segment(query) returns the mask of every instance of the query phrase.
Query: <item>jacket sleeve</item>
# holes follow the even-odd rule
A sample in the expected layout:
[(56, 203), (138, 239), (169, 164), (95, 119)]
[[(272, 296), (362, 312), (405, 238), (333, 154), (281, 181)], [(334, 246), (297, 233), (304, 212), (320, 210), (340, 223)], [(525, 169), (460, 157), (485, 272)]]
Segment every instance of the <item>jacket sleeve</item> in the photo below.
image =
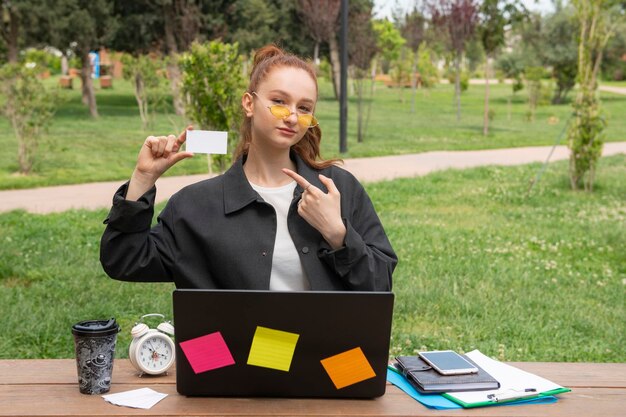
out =
[(174, 257), (174, 242), (171, 223), (165, 220), (171, 218), (171, 209), (165, 208), (159, 217), (157, 225), (151, 229), (152, 218), (154, 213), (154, 202), (156, 194), (156, 186), (148, 191), (137, 201), (129, 201), (125, 199), (128, 182), (118, 189), (114, 196), (112, 209), (104, 222), (107, 226), (101, 239), (100, 252), (100, 261), (106, 273), (112, 278), (125, 281), (155, 282), (172, 281), (171, 268)]
[(342, 208), (343, 220), (347, 231), (343, 247), (334, 251), (326, 242), (322, 242), (319, 255), (344, 281), (344, 285), (352, 290), (363, 291), (392, 291), (392, 274), (398, 261), (372, 203), (369, 197), (361, 184), (354, 180), (354, 184), (350, 188), (351, 198), (345, 202), (349, 204), (349, 211)]

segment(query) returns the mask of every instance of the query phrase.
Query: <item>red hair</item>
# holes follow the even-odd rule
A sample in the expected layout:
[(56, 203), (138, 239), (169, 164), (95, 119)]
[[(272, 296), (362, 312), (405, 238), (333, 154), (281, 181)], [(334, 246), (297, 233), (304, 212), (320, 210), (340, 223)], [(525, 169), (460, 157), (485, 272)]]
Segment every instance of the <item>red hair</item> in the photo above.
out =
[[(307, 72), (314, 81), (317, 90), (317, 78), (314, 70), (309, 63), (295, 55), (286, 53), (276, 45), (271, 44), (263, 47), (256, 52), (254, 57), (253, 66), (250, 75), (250, 81), (246, 92), (251, 93), (257, 90), (259, 86), (274, 67), (291, 67), (301, 69)], [(326, 168), (341, 160), (322, 160), (320, 156), (320, 144), (322, 133), (318, 125), (309, 129), (298, 143), (292, 146), (292, 150), (302, 158), (306, 164), (315, 169), (321, 169)], [(252, 121), (250, 117), (244, 117), (243, 121), (240, 128), (240, 139), (234, 153), (235, 160), (244, 155), (247, 155), (252, 138)]]

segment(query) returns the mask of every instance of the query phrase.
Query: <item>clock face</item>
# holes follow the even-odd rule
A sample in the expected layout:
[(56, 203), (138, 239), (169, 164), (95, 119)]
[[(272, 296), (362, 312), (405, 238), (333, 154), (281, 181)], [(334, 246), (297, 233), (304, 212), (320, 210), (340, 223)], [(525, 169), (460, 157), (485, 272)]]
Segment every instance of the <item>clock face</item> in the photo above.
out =
[(137, 358), (140, 365), (147, 373), (157, 373), (166, 371), (172, 363), (174, 355), (172, 344), (165, 337), (157, 335), (151, 335), (140, 343), (137, 352)]

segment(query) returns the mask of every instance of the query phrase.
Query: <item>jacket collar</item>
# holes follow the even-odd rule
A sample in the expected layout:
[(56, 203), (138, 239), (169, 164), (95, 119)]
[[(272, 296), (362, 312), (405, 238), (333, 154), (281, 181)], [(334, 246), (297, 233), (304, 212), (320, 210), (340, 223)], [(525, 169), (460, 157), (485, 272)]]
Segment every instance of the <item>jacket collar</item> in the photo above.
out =
[[(229, 214), (239, 210), (251, 203), (257, 201), (263, 201), (256, 191), (252, 188), (244, 172), (243, 167), (246, 156), (244, 155), (236, 160), (230, 168), (223, 174), (224, 182), (223, 196), (224, 198), (224, 210), (225, 214)], [(326, 191), (318, 177), (318, 172), (306, 164), (295, 152), (291, 152), (290, 157), (296, 164), (297, 172), (314, 186)], [(293, 195), (295, 199), (299, 199), (304, 189), (299, 185), (297, 185)]]

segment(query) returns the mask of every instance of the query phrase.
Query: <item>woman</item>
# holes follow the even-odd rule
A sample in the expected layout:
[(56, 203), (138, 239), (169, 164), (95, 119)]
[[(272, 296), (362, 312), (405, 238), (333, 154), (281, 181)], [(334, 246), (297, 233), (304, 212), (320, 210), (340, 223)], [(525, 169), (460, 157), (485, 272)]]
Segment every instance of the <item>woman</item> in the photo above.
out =
[(139, 154), (137, 164), (130, 180), (116, 192), (101, 243), (101, 264), (112, 278), (129, 281), (174, 281), (177, 288), (215, 288), (230, 289), (390, 291), (397, 259), (370, 200), (360, 183), (348, 172), (334, 165), (334, 161), (318, 161), (321, 132), (313, 115), (318, 94), (315, 71), (301, 59), (270, 44), (256, 52), (248, 90), (241, 96), (244, 115), (240, 140), (232, 167), (225, 174), (186, 187), (173, 196), (159, 216), (157, 225), (151, 228), (157, 179), (174, 164), (193, 155), (181, 150), (187, 134), (146, 138)]

